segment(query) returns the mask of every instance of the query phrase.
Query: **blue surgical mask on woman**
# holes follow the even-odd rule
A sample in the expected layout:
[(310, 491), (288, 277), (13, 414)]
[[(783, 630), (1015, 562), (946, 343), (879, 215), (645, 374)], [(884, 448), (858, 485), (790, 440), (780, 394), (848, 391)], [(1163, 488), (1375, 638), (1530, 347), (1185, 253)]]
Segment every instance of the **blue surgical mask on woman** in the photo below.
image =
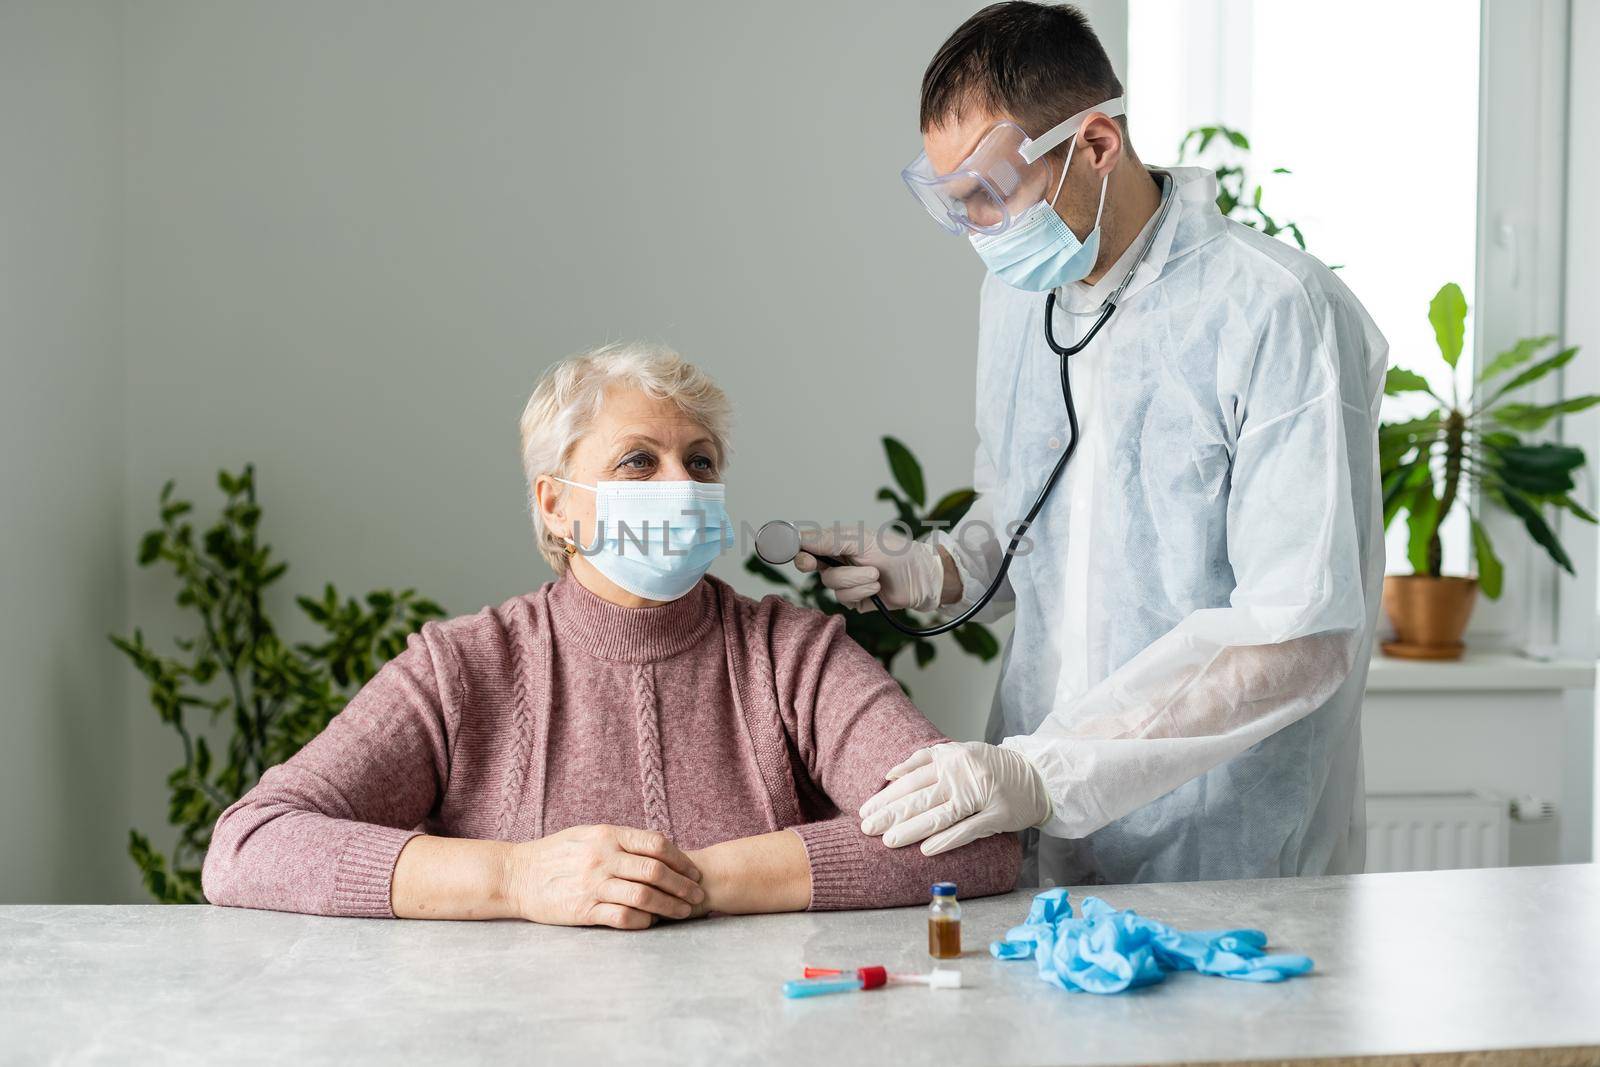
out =
[(595, 531), (573, 530), (577, 548), (602, 575), (630, 594), (654, 601), (674, 601), (684, 596), (700, 581), (720, 553), (732, 543), (732, 525), (725, 508), (725, 485), (692, 481), (602, 481), (592, 485), (555, 478), (562, 483), (596, 492)]
[(1024, 291), (1043, 292), (1084, 278), (1092, 271), (1097, 260), (1101, 234), (1100, 223), (1105, 201), (1108, 173), (1103, 180), (1094, 224), (1087, 238), (1081, 241), (1054, 210), (1055, 202), (1059, 197), (1076, 143), (1075, 138), (1068, 152), (1054, 195), (1048, 202), (1041, 200), (1025, 211), (1001, 232), (990, 235), (975, 233), (969, 236), (972, 245), (993, 274), (1007, 284)]

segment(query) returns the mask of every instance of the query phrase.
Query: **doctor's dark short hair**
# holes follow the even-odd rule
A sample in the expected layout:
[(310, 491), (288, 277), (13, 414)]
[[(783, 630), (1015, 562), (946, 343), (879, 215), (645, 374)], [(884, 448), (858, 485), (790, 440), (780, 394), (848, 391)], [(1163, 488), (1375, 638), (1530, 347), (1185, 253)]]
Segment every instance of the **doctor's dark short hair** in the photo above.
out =
[(961, 25), (942, 45), (925, 70), (921, 90), (920, 127), (923, 131), (963, 118), (973, 109), (1012, 117), (1030, 137), (1037, 137), (1076, 113), (1122, 95), (1123, 88), (1104, 49), (1084, 14), (1074, 6), (1010, 0), (983, 8)]

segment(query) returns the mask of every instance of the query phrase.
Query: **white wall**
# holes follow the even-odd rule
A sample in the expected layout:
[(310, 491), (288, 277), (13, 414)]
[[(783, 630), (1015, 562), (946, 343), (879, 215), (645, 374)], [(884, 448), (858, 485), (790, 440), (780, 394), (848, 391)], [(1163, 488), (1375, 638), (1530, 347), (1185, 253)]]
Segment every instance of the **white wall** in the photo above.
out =
[(116, 8), (108, 3), (9, 0), (0, 6), (0, 491), (0, 837), (0, 901), (105, 899), (105, 887), (125, 875), (126, 826), (120, 809), (124, 734), (121, 668), (104, 636), (123, 621), (121, 368), (118, 356), (120, 151), (117, 102), (119, 67)]
[[(459, 613), (500, 601), (547, 580), (524, 518), (515, 421), (536, 377), (552, 360), (601, 341), (633, 337), (663, 339), (709, 370), (733, 396), (739, 421), (729, 494), (736, 516), (888, 517), (872, 496), (887, 479), (878, 438), (892, 432), (921, 455), (935, 491), (969, 483), (973, 443), (971, 386), (979, 263), (962, 242), (944, 236), (906, 194), (897, 173), (916, 153), (919, 76), (939, 42), (978, 5), (974, 0), (768, 5), (472, 2), (218, 4), (169, 0), (142, 4), (127, 19), (125, 44), (127, 453), (125, 552), (152, 520), (156, 492), (168, 476), (207, 505), (218, 465), (258, 464), (269, 539), (291, 566), (278, 607), (332, 579), (347, 591), (411, 583)], [(995, 676), (946, 642), (939, 662), (909, 683), (931, 718), (956, 736), (980, 736)], [(175, 747), (130, 680), (129, 818), (159, 829)], [(155, 634), (172, 630), (167, 579), (138, 571), (129, 584), (129, 615)], [(1120, 1), (1100, 4), (1119, 64), (1126, 32)], [(768, 590), (728, 560), (716, 572), (753, 594)]]

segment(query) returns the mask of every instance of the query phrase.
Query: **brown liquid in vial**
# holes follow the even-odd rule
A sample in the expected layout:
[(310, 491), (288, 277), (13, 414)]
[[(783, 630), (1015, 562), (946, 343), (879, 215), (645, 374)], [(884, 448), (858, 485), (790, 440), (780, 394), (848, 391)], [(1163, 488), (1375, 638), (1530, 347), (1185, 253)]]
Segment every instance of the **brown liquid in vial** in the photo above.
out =
[(960, 958), (961, 954), (961, 920), (939, 919), (930, 918), (928, 924), (929, 955), (938, 959)]

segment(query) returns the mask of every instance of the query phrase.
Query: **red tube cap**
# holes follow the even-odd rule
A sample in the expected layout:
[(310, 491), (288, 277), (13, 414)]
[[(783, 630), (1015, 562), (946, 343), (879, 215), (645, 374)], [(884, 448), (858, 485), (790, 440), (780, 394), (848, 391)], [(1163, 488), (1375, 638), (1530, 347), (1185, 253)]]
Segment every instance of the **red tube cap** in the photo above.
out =
[(857, 976), (862, 982), (863, 990), (884, 986), (887, 982), (887, 972), (884, 966), (868, 966), (857, 969)]

